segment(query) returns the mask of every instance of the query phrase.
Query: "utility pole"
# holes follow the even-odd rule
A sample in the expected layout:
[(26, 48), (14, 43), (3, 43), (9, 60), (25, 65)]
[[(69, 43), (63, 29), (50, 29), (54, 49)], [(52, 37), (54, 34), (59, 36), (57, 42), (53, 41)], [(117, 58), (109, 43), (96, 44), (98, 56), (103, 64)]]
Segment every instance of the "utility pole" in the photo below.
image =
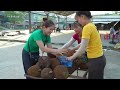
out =
[(67, 27), (67, 15), (66, 17), (66, 29)]
[(49, 12), (47, 15), (47, 20), (49, 17)]
[(31, 25), (31, 11), (28, 11), (29, 17), (29, 33), (31, 33), (32, 26)]
[(59, 29), (59, 24), (60, 18), (58, 15), (58, 27)]
[(49, 12), (48, 11), (44, 11), (45, 15), (46, 14), (48, 20), (49, 16)]

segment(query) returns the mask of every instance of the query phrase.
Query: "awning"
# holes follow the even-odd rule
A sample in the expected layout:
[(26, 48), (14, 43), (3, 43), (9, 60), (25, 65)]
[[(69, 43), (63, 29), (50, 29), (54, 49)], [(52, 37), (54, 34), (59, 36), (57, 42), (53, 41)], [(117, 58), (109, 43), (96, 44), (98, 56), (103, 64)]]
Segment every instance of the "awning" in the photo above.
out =
[(113, 27), (114, 27), (115, 31), (117, 31), (120, 26), (120, 21), (119, 21), (115, 23)]

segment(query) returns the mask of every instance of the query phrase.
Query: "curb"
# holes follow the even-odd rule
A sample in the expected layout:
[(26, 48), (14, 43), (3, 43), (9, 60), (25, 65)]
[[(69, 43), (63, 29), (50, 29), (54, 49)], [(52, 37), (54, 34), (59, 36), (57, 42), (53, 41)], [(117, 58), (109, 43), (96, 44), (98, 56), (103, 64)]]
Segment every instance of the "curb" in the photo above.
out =
[(16, 40), (4, 39), (0, 39), (0, 41), (5, 41), (16, 42), (21, 42), (25, 43), (27, 41), (21, 40)]
[[(26, 43), (26, 41), (24, 40), (14, 40), (4, 39), (0, 39), (0, 41), (4, 41), (15, 42), (21, 42)], [(59, 45), (64, 45), (66, 43), (52, 43), (50, 44)]]
[[(16, 40), (4, 39), (0, 39), (0, 41), (4, 41), (15, 42), (19, 42), (26, 43), (26, 41), (24, 40)], [(64, 45), (66, 43), (57, 43), (53, 42), (50, 44), (57, 45)], [(114, 47), (112, 46), (102, 46), (105, 47)], [(73, 46), (74, 46), (74, 45), (73, 44)]]

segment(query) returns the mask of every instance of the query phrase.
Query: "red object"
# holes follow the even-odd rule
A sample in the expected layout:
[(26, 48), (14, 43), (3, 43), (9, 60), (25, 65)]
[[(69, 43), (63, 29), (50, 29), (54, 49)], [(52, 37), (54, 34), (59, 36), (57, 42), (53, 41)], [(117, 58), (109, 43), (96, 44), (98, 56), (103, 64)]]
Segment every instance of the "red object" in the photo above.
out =
[(77, 34), (75, 34), (74, 33), (73, 38), (78, 41), (78, 45), (81, 41), (80, 36)]
[(109, 34), (105, 34), (104, 36), (104, 40), (108, 40), (109, 38)]

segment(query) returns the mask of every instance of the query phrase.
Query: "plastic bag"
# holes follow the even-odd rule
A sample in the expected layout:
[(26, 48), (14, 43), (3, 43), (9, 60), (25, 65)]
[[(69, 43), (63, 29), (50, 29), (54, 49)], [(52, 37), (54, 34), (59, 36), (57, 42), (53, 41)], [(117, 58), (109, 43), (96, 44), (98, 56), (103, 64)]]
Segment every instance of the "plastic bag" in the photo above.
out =
[(66, 66), (67, 67), (72, 67), (73, 65), (73, 64), (72, 60), (67, 60), (67, 57), (65, 56), (59, 56), (58, 58), (61, 64)]

